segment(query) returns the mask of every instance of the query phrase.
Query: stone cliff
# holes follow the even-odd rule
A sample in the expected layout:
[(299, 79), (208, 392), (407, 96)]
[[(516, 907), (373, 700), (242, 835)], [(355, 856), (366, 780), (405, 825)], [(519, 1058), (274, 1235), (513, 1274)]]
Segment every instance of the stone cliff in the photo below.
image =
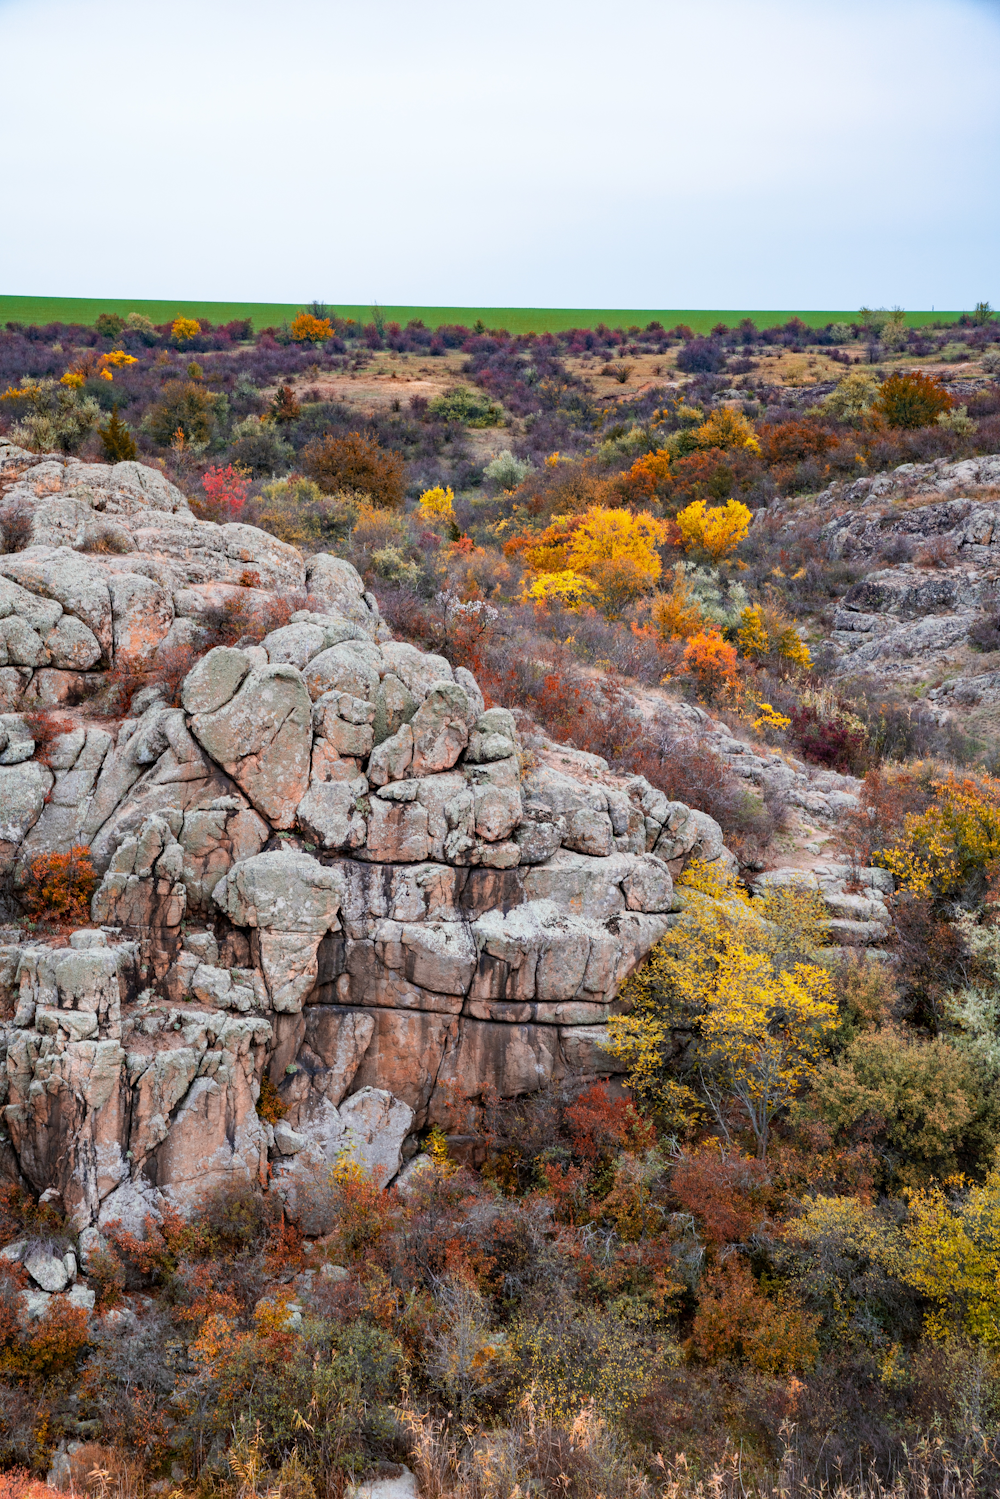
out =
[[(518, 712), (486, 705), (471, 673), (393, 639), (357, 572), (339, 558), (302, 554), (252, 526), (202, 522), (158, 471), (133, 463), (93, 465), (0, 445), (0, 499), (24, 546), (0, 555), (0, 863), (9, 920), (33, 859), (85, 843), (101, 878), (89, 928), (42, 941), (17, 924), (0, 931), (0, 1174), (59, 1197), (80, 1231), (118, 1219), (135, 1228), (165, 1200), (186, 1212), (211, 1188), (233, 1178), (275, 1182), (293, 1214), (308, 1216), (326, 1166), (344, 1151), (392, 1179), (422, 1130), (438, 1124), (459, 1148), (472, 1137), (484, 1099), (528, 1093), (551, 1081), (606, 1077), (615, 1065), (600, 1045), (620, 984), (671, 924), (674, 877), (689, 857), (733, 864), (716, 823), (636, 778), (614, 777), (603, 760), (520, 732)], [(272, 1126), (256, 1112), (265, 1075), (281, 1097), (285, 1116)], [(38, 710), (57, 709), (59, 733), (40, 743)], [(108, 710), (126, 683), (132, 703), (125, 718)], [(232, 645), (218, 645), (220, 624), (244, 623)]]

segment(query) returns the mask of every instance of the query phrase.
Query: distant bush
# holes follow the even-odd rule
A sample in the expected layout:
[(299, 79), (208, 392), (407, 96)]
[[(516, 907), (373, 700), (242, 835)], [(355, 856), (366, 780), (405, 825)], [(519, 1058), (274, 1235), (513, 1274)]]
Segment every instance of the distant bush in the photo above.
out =
[(913, 429), (929, 425), (954, 405), (953, 399), (937, 379), (919, 372), (895, 374), (885, 381), (879, 392), (875, 407), (891, 428)]
[(230, 435), (230, 454), (237, 464), (243, 467), (255, 478), (269, 477), (288, 465), (294, 457), (294, 448), (283, 439), (275, 422), (265, 417), (250, 415), (233, 426)]
[(178, 316), (171, 325), (171, 337), (179, 344), (190, 341), (201, 334), (201, 326), (197, 320)]
[(484, 477), (505, 491), (513, 491), (523, 483), (531, 471), (531, 464), (525, 460), (520, 460), (509, 450), (504, 450), (489, 462), (484, 469)]
[(686, 373), (718, 373), (725, 369), (726, 363), (725, 349), (721, 343), (713, 338), (695, 337), (684, 343), (677, 356), (677, 368)]
[(121, 420), (115, 407), (107, 425), (97, 428), (105, 456), (110, 463), (135, 460), (137, 456), (136, 444), (126, 423)]
[(327, 436), (307, 447), (302, 455), (305, 471), (328, 494), (347, 491), (367, 496), (376, 507), (398, 510), (403, 504), (405, 463), (398, 453), (385, 450), (375, 440), (354, 432), (344, 437)]
[(501, 406), (484, 394), (471, 391), (464, 386), (459, 385), (447, 393), (431, 400), (426, 408), (428, 417), (439, 421), (460, 423), (473, 428), (487, 428), (501, 425), (503, 421), (503, 411)]
[(50, 379), (35, 381), (26, 376), (18, 387), (11, 387), (0, 396), (0, 400), (9, 402), (20, 419), (15, 422), (8, 434), (11, 441), (37, 452), (61, 451), (75, 452), (98, 421), (101, 411), (98, 402), (75, 386)]
[(126, 320), (116, 314), (110, 313), (102, 313), (96, 318), (94, 328), (100, 337), (116, 338), (126, 326)]
[(882, 384), (872, 371), (854, 370), (839, 381), (836, 387), (823, 401), (822, 408), (838, 420), (858, 425), (874, 404)]
[(299, 342), (323, 342), (333, 337), (333, 326), (328, 318), (319, 318), (308, 312), (300, 312), (292, 322), (290, 329), (292, 340)]
[(360, 507), (353, 493), (325, 496), (314, 481), (297, 474), (263, 485), (258, 501), (251, 507), (250, 521), (286, 543), (305, 549), (317, 550), (324, 546), (337, 546), (348, 538), (359, 518)]
[(180, 432), (186, 443), (196, 446), (207, 447), (216, 435), (227, 406), (226, 397), (207, 390), (202, 383), (191, 380), (170, 379), (162, 386), (159, 400), (153, 404), (143, 420), (143, 425), (158, 446), (169, 447)]

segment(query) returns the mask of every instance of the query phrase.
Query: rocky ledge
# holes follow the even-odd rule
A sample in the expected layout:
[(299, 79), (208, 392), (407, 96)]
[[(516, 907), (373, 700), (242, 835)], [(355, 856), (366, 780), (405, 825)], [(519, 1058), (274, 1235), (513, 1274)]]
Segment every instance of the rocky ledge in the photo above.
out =
[[(226, 1180), (274, 1181), (295, 1216), (316, 1215), (328, 1164), (345, 1152), (391, 1181), (427, 1126), (440, 1125), (459, 1147), (473, 1134), (484, 1099), (528, 1093), (554, 1080), (589, 1080), (615, 1070), (601, 1040), (621, 983), (668, 928), (676, 905), (672, 880), (690, 857), (734, 866), (716, 823), (636, 778), (616, 778), (600, 758), (520, 734), (518, 713), (486, 705), (472, 674), (391, 637), (357, 572), (339, 558), (302, 555), (254, 527), (200, 522), (162, 474), (137, 464), (89, 465), (0, 446), (5, 512), (21, 516), (24, 549), (0, 555), (0, 696), (0, 861), (10, 910), (35, 858), (86, 843), (101, 879), (88, 928), (63, 939), (26, 940), (20, 927), (0, 933), (1, 1174), (61, 1199), (77, 1230), (95, 1233), (114, 1218), (137, 1230), (167, 1202), (184, 1212)], [(123, 720), (95, 713), (109, 682), (128, 673), (144, 683)], [(286, 622), (228, 645), (211, 645), (219, 617)], [(24, 709), (58, 706), (60, 732), (36, 753), (37, 722)], [(266, 1076), (282, 1101), (268, 1123), (256, 1110)], [(180, 650), (195, 661), (173, 690), (168, 683)]]

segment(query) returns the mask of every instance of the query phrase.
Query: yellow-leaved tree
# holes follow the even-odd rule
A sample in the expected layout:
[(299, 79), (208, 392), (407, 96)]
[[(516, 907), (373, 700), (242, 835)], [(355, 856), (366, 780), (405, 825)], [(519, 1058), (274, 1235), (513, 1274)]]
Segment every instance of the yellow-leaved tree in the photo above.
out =
[(715, 888), (696, 870), (702, 889), (684, 888), (684, 918), (657, 946), (624, 987), (621, 998), (631, 1005), (630, 1013), (608, 1021), (608, 1050), (629, 1064), (629, 1083), (635, 1095), (682, 1127), (706, 1104), (728, 1138), (734, 1112), (742, 1115), (756, 1142), (759, 1158), (766, 1159), (772, 1122), (789, 1105), (815, 1071), (837, 1017), (829, 972), (808, 959), (820, 935), (821, 915), (813, 893), (781, 892), (770, 897), (763, 921), (733, 885)]
[(741, 654), (746, 658), (756, 660), (777, 657), (807, 669), (812, 665), (809, 649), (790, 620), (776, 607), (769, 605), (746, 606), (741, 614), (737, 637)]
[(747, 535), (752, 517), (751, 510), (740, 501), (729, 499), (724, 506), (708, 506), (704, 500), (696, 500), (678, 513), (676, 521), (686, 551), (704, 553), (715, 563), (730, 555)]
[(454, 495), (450, 487), (437, 486), (423, 492), (419, 497), (418, 506), (420, 519), (427, 523), (440, 522), (455, 523), (455, 515), (453, 503)]

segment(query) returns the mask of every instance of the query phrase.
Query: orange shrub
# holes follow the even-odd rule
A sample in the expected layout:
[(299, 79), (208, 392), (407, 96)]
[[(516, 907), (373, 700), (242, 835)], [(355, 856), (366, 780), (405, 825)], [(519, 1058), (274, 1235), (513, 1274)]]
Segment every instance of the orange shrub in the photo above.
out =
[(19, 900), (26, 913), (34, 919), (70, 925), (86, 925), (90, 919), (90, 901), (98, 882), (91, 860), (89, 847), (75, 844), (67, 853), (52, 853), (37, 856), (30, 864), (27, 879), (19, 894)]
[(950, 409), (954, 404), (953, 398), (936, 378), (917, 372), (894, 374), (884, 382), (875, 403), (875, 409), (891, 428), (914, 429), (933, 423), (937, 417)]
[(738, 1155), (723, 1155), (720, 1150), (707, 1147), (692, 1154), (683, 1154), (672, 1172), (671, 1190), (681, 1206), (695, 1217), (701, 1234), (712, 1249), (747, 1242), (753, 1234), (770, 1227), (768, 1204), (771, 1184), (766, 1166), (760, 1161)]
[(627, 472), (622, 475), (619, 486), (624, 496), (631, 502), (647, 501), (670, 491), (672, 476), (672, 460), (669, 451), (661, 449), (638, 457)]
[(713, 630), (699, 632), (689, 640), (684, 652), (685, 667), (696, 677), (702, 689), (710, 695), (736, 682), (737, 653), (735, 647), (725, 642), (721, 634)]
[(301, 342), (322, 342), (329, 339), (333, 336), (333, 326), (328, 318), (321, 319), (309, 313), (300, 312), (292, 322), (290, 330), (293, 340)]
[(52, 1302), (24, 1341), (16, 1357), (17, 1365), (27, 1373), (47, 1376), (71, 1369), (89, 1341), (87, 1312), (80, 1308)]
[(792, 1302), (773, 1304), (761, 1291), (744, 1263), (732, 1258), (704, 1279), (690, 1339), (690, 1350), (706, 1362), (743, 1361), (762, 1373), (780, 1376), (812, 1367), (818, 1351), (816, 1331), (821, 1318), (807, 1314)]
[(814, 421), (806, 419), (795, 419), (773, 426), (763, 426), (759, 435), (763, 455), (768, 464), (796, 463), (810, 457), (820, 456), (837, 444), (837, 438)]

